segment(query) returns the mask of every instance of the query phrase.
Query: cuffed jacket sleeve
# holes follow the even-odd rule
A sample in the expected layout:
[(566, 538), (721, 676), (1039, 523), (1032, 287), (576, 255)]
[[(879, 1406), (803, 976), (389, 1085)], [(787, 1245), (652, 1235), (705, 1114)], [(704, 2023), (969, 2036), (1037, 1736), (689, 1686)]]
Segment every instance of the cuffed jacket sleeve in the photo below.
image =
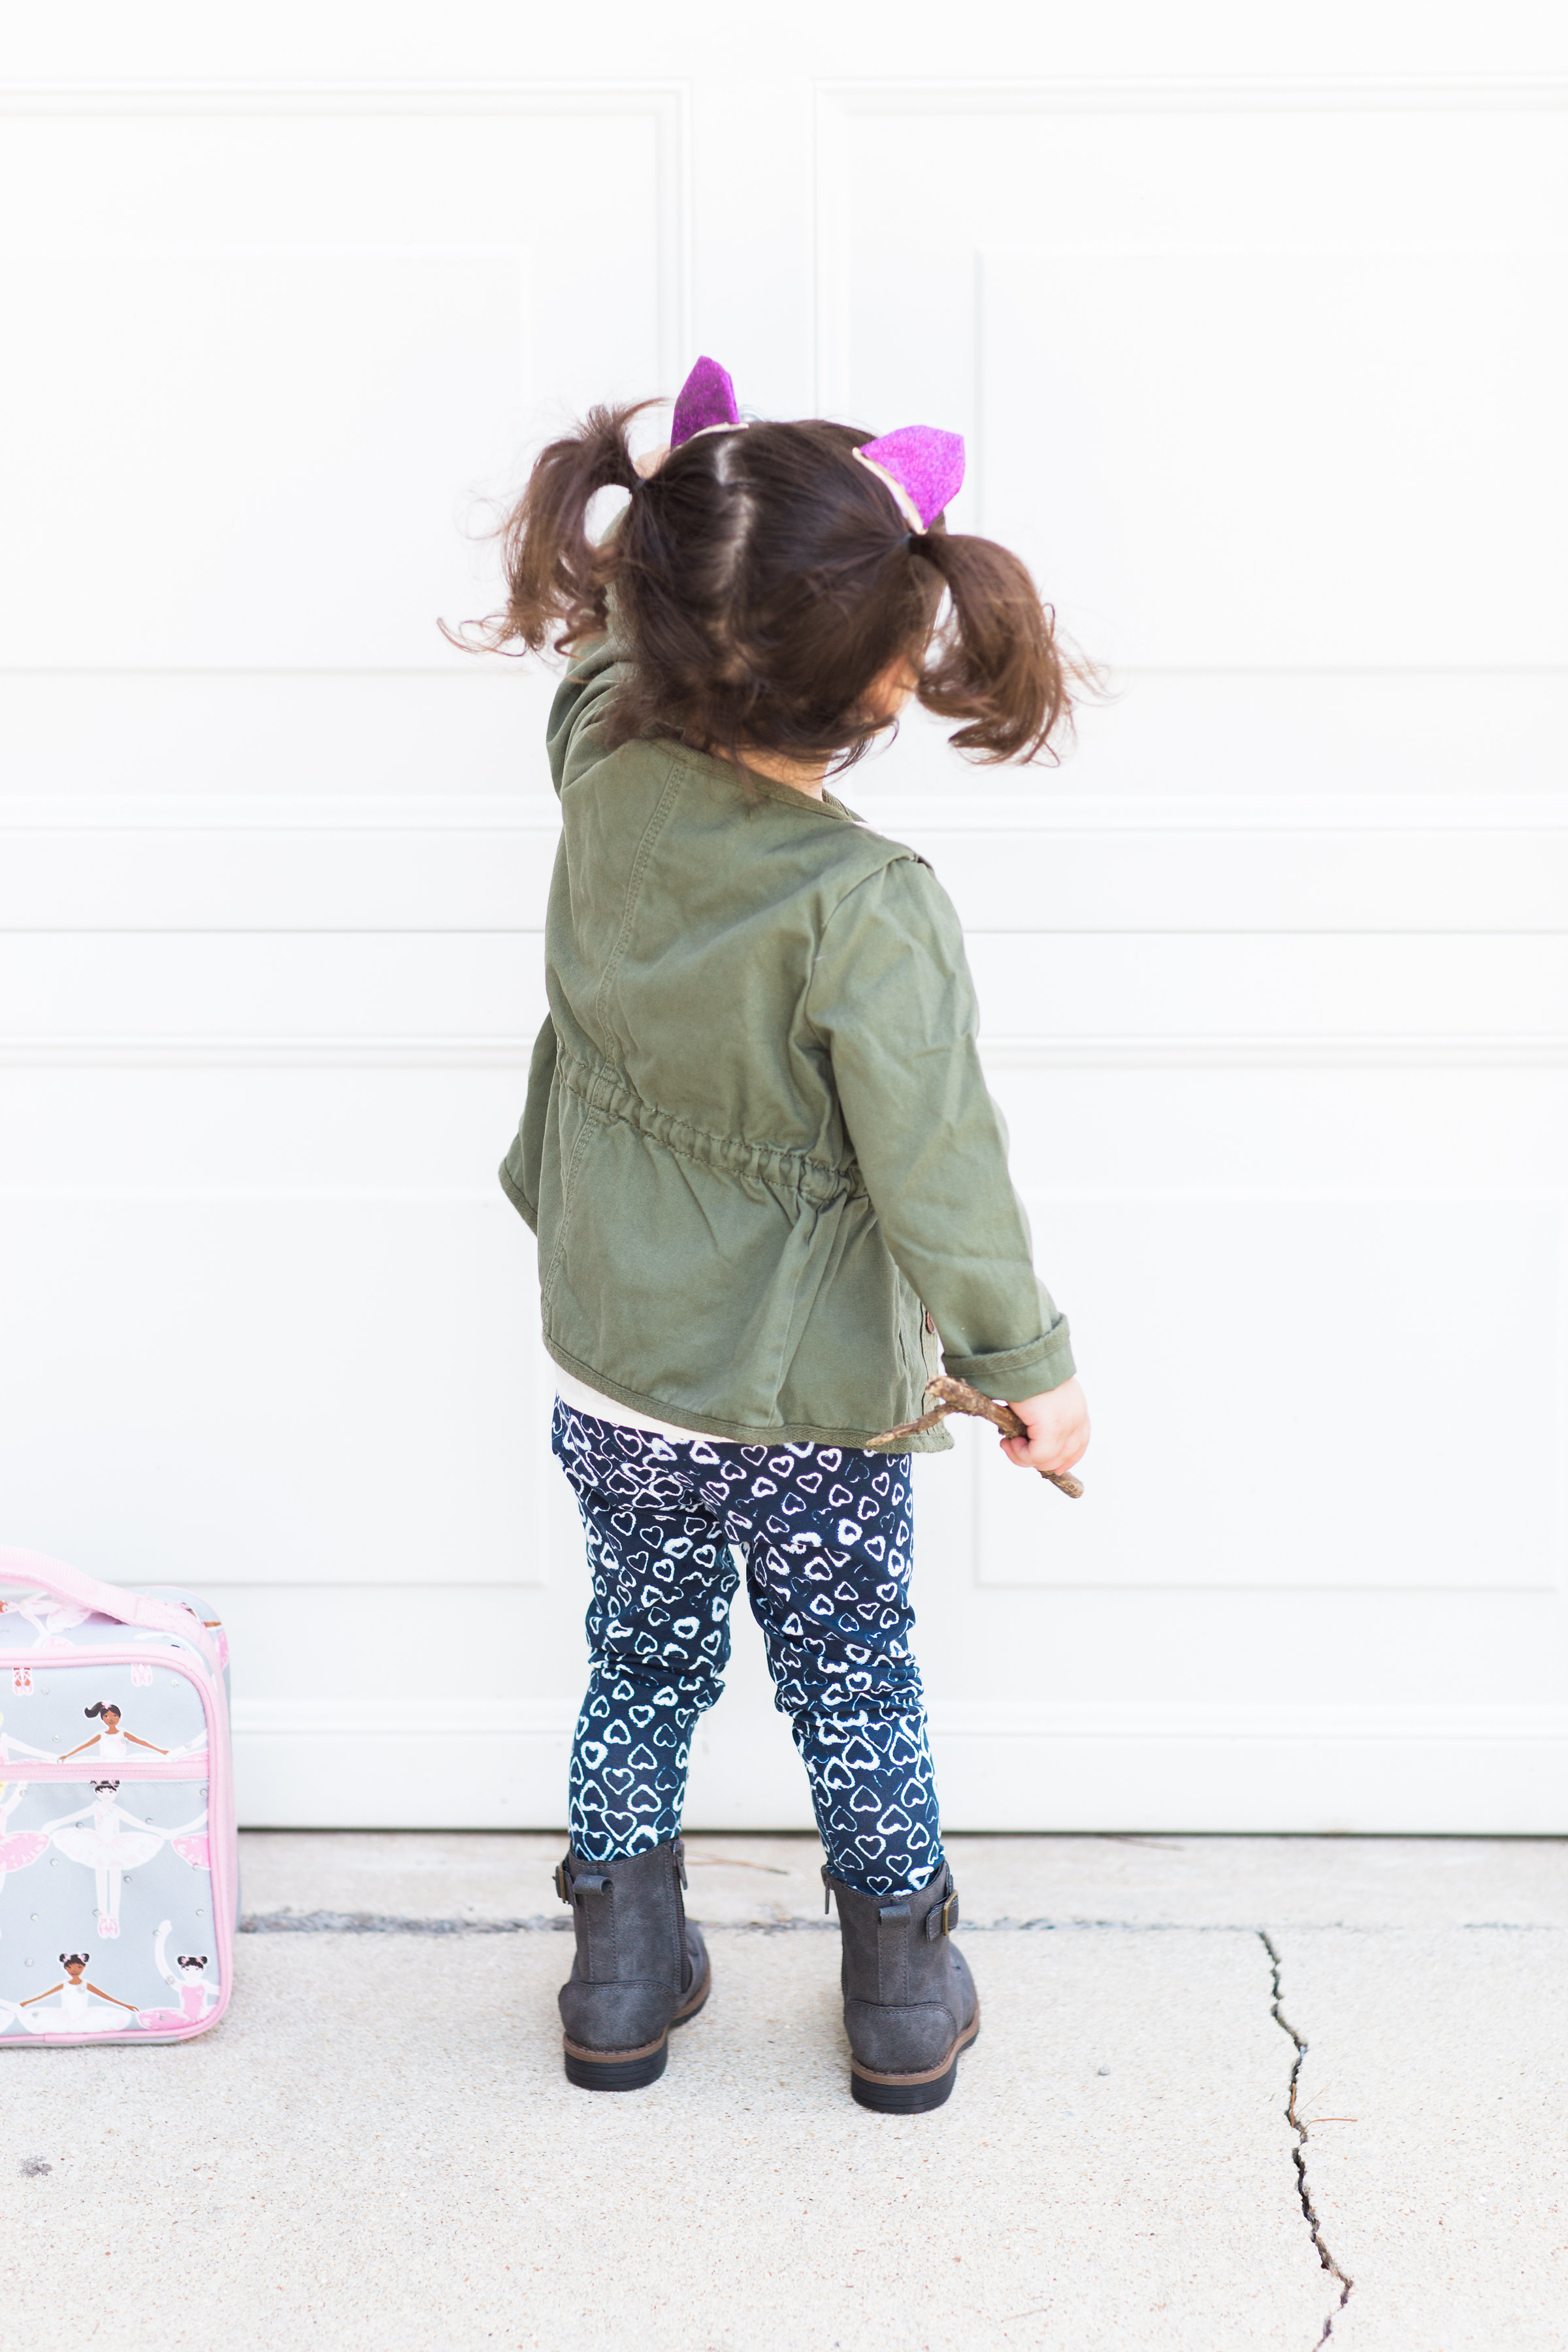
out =
[(1033, 1272), (1027, 1219), (1008, 1176), (1005, 1123), (985, 1086), (976, 1045), (977, 1011), (956, 912), (931, 870), (912, 856), (897, 857), (847, 894), (825, 924), (805, 1006), (813, 1030), (826, 1047), (848, 1136), (890, 1254), (936, 1322), (947, 1370), (994, 1396), (1014, 1401), (1050, 1390), (1074, 1373), (1067, 1323)]
[(502, 1189), (532, 1230), (537, 1232), (542, 1160), (557, 1050), (557, 1036), (552, 1018), (547, 1015), (536, 1040), (531, 1057), (524, 1111), (518, 1133), (499, 1171)]

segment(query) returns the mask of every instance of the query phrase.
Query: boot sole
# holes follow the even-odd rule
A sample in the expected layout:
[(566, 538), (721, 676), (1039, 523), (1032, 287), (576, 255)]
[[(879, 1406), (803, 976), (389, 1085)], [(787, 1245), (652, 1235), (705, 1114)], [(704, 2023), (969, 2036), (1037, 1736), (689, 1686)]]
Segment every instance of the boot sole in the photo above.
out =
[(946, 2103), (954, 2087), (958, 2059), (977, 2039), (981, 2029), (978, 2002), (972, 2019), (939, 2065), (919, 2074), (895, 2075), (872, 2072), (852, 2059), (850, 2089), (856, 2102), (873, 2111), (894, 2114), (913, 2114), (931, 2111)]
[(568, 2081), (577, 2086), (603, 2092), (623, 2092), (643, 2087), (661, 2077), (668, 2062), (668, 2033), (693, 2019), (706, 2004), (712, 1985), (710, 1961), (699, 1985), (694, 1986), (685, 2004), (658, 2040), (636, 2049), (616, 2052), (593, 2052), (563, 2037), (563, 2063)]

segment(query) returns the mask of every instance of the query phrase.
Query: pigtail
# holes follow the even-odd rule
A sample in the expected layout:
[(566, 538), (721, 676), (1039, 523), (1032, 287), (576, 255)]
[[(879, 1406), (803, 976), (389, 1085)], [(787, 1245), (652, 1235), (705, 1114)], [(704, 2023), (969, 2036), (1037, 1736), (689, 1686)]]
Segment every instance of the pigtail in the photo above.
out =
[(919, 702), (941, 718), (965, 721), (951, 739), (956, 748), (989, 762), (1026, 761), (1055, 754), (1051, 738), (1070, 721), (1073, 682), (1091, 682), (1065, 656), (1057, 638), (1053, 611), (1044, 604), (1022, 560), (990, 540), (934, 530), (911, 538), (911, 551), (939, 572), (950, 600), (950, 612), (936, 632), (917, 689)]
[[(499, 533), (507, 590), (505, 610), (447, 635), (465, 648), (572, 652), (613, 624), (624, 667), (602, 724), (607, 747), (647, 735), (677, 740), (744, 765), (749, 753), (849, 766), (891, 722), (874, 685), (916, 677), (917, 698), (939, 719), (954, 722), (953, 746), (987, 763), (1053, 758), (1077, 693), (1099, 688), (1095, 672), (1064, 648), (1026, 565), (991, 540), (900, 527), (915, 516), (875, 466), (849, 462), (868, 436), (823, 419), (690, 432), (645, 478), (631, 456), (626, 428), (649, 403), (592, 409), (578, 430), (546, 446)], [(601, 490), (630, 493), (630, 510), (598, 539), (589, 536), (590, 508)]]
[(506, 609), (480, 626), (479, 642), (494, 649), (512, 643), (535, 652), (552, 640), (555, 651), (569, 652), (581, 641), (605, 631), (607, 615), (606, 591), (615, 568), (614, 537), (595, 542), (587, 532), (587, 510), (597, 492), (611, 488), (635, 491), (640, 479), (627, 443), (626, 428), (646, 403), (617, 408), (595, 407), (576, 433), (546, 446), (533, 465), (525, 489), (500, 532), (508, 596)]

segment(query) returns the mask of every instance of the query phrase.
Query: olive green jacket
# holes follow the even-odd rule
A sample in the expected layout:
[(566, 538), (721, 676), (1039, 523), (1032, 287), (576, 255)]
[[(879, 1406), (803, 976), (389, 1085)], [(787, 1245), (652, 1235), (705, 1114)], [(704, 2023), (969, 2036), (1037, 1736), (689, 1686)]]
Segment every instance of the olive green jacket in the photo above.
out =
[[(663, 739), (605, 749), (602, 722), (620, 673), (604, 641), (574, 663), (554, 702), (547, 740), (563, 824), (546, 919), (549, 1015), (535, 1046), (522, 1124), (500, 1171), (503, 1189), (538, 1235), (545, 1343), (556, 1362), (604, 1394), (648, 1415), (728, 1440), (852, 1444), (917, 1415), (939, 1363), (994, 1396), (1021, 1399), (1071, 1376), (1068, 1328), (1032, 1271), (1027, 1222), (1007, 1176), (1004, 1123), (985, 1087), (975, 1045), (976, 1009), (957, 917), (931, 871), (913, 852), (865, 828), (835, 799), (819, 800)], [(935, 1450), (951, 1442), (941, 1429), (904, 1450)]]

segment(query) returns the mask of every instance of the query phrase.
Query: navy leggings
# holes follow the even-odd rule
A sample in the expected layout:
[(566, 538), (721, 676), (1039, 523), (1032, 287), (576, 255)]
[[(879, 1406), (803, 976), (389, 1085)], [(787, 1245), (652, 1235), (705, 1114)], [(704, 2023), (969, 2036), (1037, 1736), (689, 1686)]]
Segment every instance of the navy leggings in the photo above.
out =
[(591, 1417), (556, 1401), (552, 1440), (584, 1517), (594, 1595), (586, 1621), (592, 1671), (572, 1750), (569, 1826), (574, 1851), (589, 1862), (620, 1859), (679, 1835), (691, 1731), (720, 1694), (730, 1646), (729, 1611), (738, 1578), (731, 1545), (743, 1557), (750, 1601), (763, 1634), (778, 1708), (788, 1716), (808, 1775), (819, 1832), (832, 1872), (853, 1888), (873, 1895), (915, 1889), (927, 1882), (943, 1857), (921, 1681), (909, 1648), (912, 1520), (909, 1458), (813, 1444), (742, 1445), (699, 1437), (679, 1443)]

